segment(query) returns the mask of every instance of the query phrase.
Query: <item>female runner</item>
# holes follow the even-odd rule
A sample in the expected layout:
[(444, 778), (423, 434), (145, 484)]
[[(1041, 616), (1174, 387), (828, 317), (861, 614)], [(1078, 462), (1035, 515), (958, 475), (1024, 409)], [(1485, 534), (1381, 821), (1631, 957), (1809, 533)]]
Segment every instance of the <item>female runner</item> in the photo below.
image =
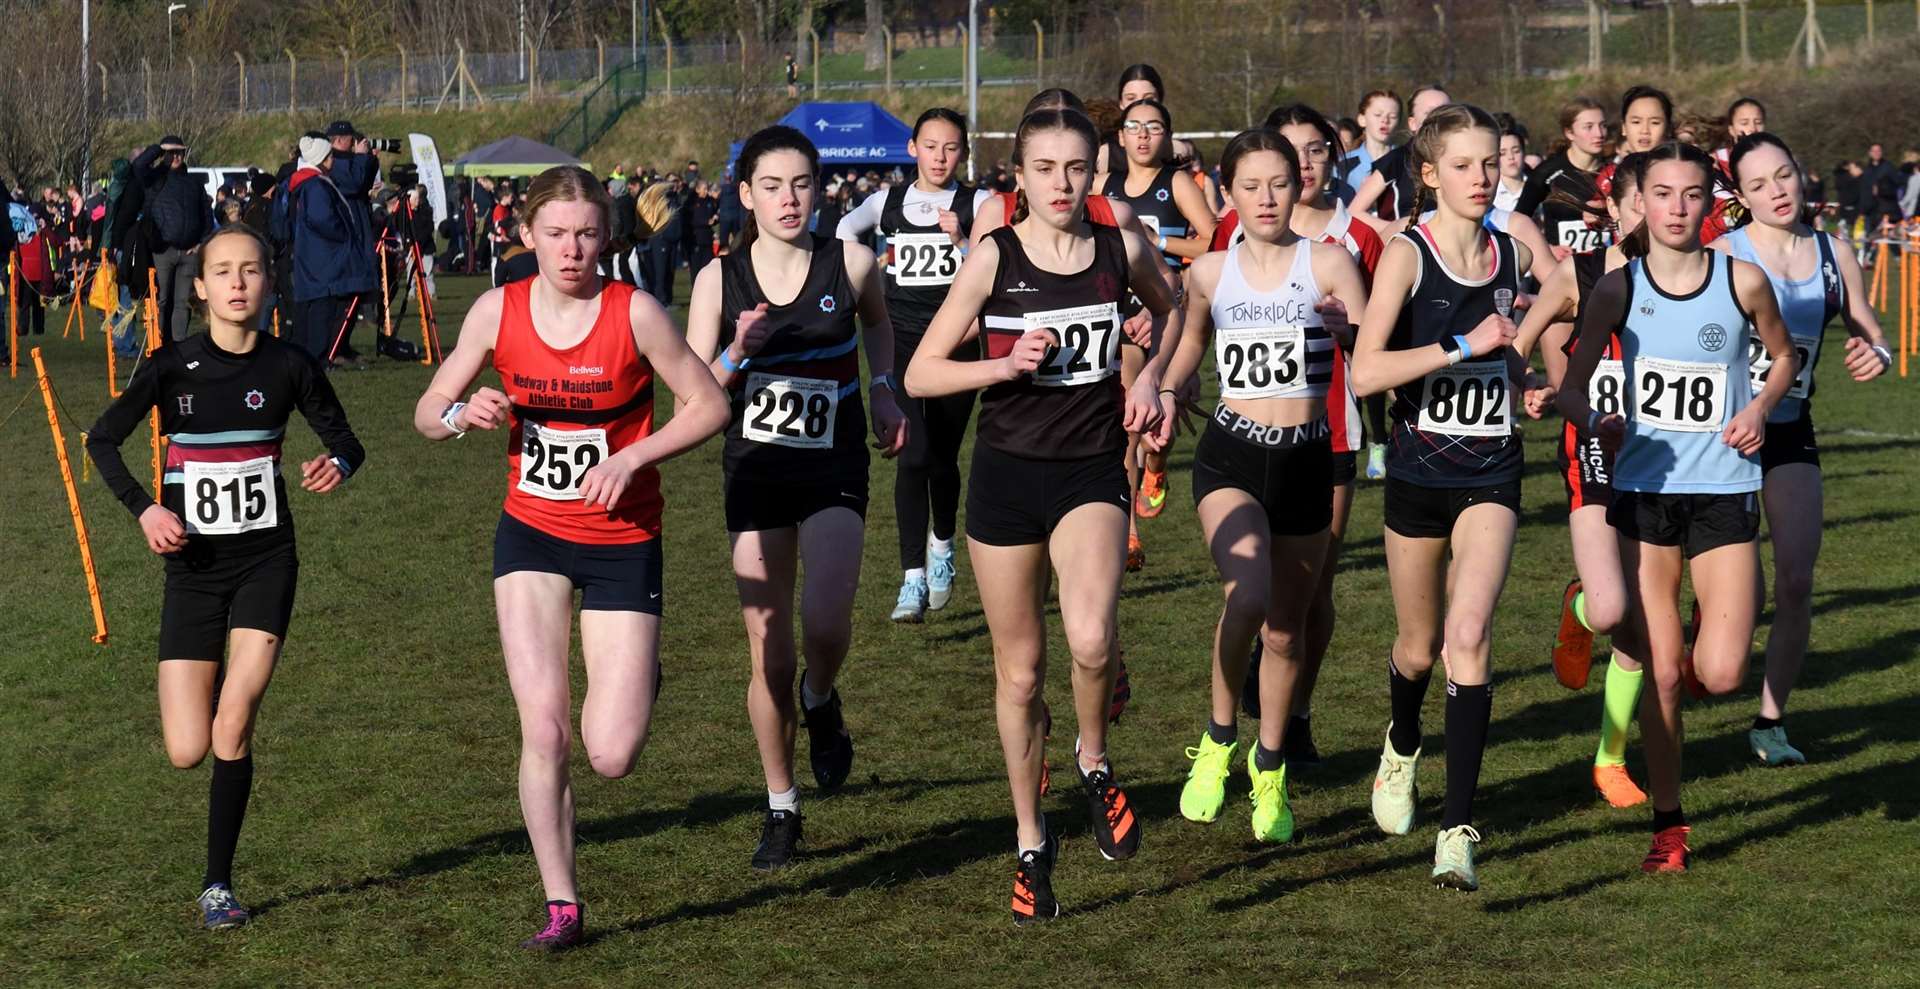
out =
[[(1568, 526), (1577, 576), (1563, 592), (1563, 608), (1552, 653), (1552, 666), (1559, 682), (1570, 689), (1582, 689), (1589, 679), (1594, 635), (1612, 635), (1626, 615), (1627, 594), (1616, 534), (1605, 516), (1613, 498), (1613, 456), (1582, 424), (1567, 419), (1555, 454), (1569, 504)], [(1562, 380), (1574, 340), (1573, 332), (1600, 276), (1628, 262), (1617, 241), (1641, 223), (1635, 174), (1641, 162), (1637, 153), (1602, 172), (1600, 183), (1607, 200), (1616, 243), (1600, 252), (1568, 257), (1545, 282), (1520, 327), (1514, 349), (1527, 358), (1536, 342), (1542, 343), (1549, 388), (1528, 394), (1528, 415), (1538, 418)], [(1624, 752), (1641, 695), (1643, 675), (1640, 661), (1615, 649), (1606, 670), (1600, 734), (1592, 771), (1592, 785), (1613, 807), (1634, 807), (1647, 799), (1627, 771)], [(1622, 381), (1617, 346), (1610, 340), (1601, 357), (1603, 372), (1593, 379), (1590, 401), (1607, 414), (1620, 411)]]
[[(886, 195), (871, 195), (838, 223), (837, 238), (857, 242), (877, 229), (889, 244), (885, 276), (887, 309), (894, 331), (893, 380), (899, 381), (958, 270), (976, 212), (993, 194), (954, 180), (955, 169), (967, 156), (966, 117), (944, 107), (928, 109), (916, 120), (908, 151), (917, 164), (914, 183), (892, 187)], [(958, 459), (973, 405), (973, 394), (965, 393), (929, 402), (901, 395), (896, 401), (908, 421), (908, 444), (898, 459), (894, 496), (903, 579), (891, 617), (896, 622), (921, 622), (927, 610), (941, 610), (949, 603), (956, 574), (953, 546), (961, 482)]]
[(1607, 139), (1605, 108), (1588, 97), (1575, 97), (1563, 106), (1558, 117), (1563, 139), (1554, 151), (1530, 174), (1514, 212), (1538, 220), (1556, 262), (1571, 254), (1586, 253), (1607, 246), (1603, 232), (1590, 225), (1585, 205), (1595, 200), (1595, 180)]
[(1524, 188), (1528, 170), (1526, 162), (1528, 132), (1525, 127), (1510, 114), (1501, 113), (1494, 115), (1500, 127), (1500, 147), (1499, 180), (1493, 202), (1493, 208), (1510, 211), (1515, 207)]
[[(233, 893), (232, 864), (253, 781), (252, 737), (259, 708), (284, 644), (293, 606), (299, 564), (285, 482), (279, 470), (286, 423), (297, 409), (329, 450), (300, 465), (301, 488), (319, 495), (335, 490), (363, 464), (366, 457), (318, 360), (293, 344), (257, 331), (271, 283), (271, 247), (247, 226), (230, 224), (201, 242), (195, 293), (206, 304), (207, 332), (164, 346), (139, 366), (130, 383), (87, 433), (86, 448), (107, 486), (138, 520), (148, 547), (165, 559), (165, 582), (158, 640), (158, 697), (165, 747), (174, 768), (194, 769), (212, 752), (206, 867), (196, 904), (206, 930), (240, 927), (251, 918)], [(140, 486), (121, 457), (119, 445), (156, 409), (169, 442), (159, 501)]]
[[(580, 641), (589, 680), (579, 728), (593, 769), (606, 779), (630, 773), (648, 734), (659, 674), (658, 649), (663, 592), (658, 464), (703, 442), (725, 423), (725, 400), (659, 304), (633, 286), (598, 275), (598, 257), (610, 230), (612, 200), (592, 174), (573, 165), (541, 172), (524, 196), (522, 237), (539, 258), (539, 275), (483, 293), (464, 319), (459, 340), (416, 405), (414, 427), (430, 440), (448, 440), (474, 429), (508, 428), (508, 489), (494, 541), (494, 594), (508, 677), (520, 718), (519, 800), (547, 899), (547, 923), (523, 947), (550, 952), (579, 944), (585, 932), (574, 867), (574, 804), (568, 768), (571, 749), (569, 645), (573, 593), (581, 591)], [(657, 431), (652, 427), (655, 373), (675, 394), (681, 410)], [(457, 399), (489, 364), (498, 373), (503, 389), (481, 386), (465, 403)]]
[[(1804, 754), (1788, 742), (1783, 720), (1787, 700), (1804, 664), (1810, 633), (1813, 570), (1820, 548), (1824, 508), (1821, 469), (1811, 415), (1814, 380), (1826, 324), (1843, 316), (1850, 334), (1845, 343), (1845, 367), (1855, 382), (1878, 378), (1892, 360), (1866, 292), (1859, 262), (1849, 242), (1810, 229), (1800, 171), (1784, 141), (1758, 130), (1735, 142), (1729, 161), (1750, 222), (1713, 242), (1712, 248), (1759, 266), (1767, 275), (1797, 358), (1790, 390), (1768, 416), (1760, 458), (1763, 480), (1762, 499), (1774, 554), (1774, 608), (1766, 648), (1766, 673), (1758, 713), (1747, 736), (1756, 758), (1770, 766), (1804, 763)], [(1770, 355), (1756, 345), (1751, 350), (1751, 382), (1757, 391), (1773, 372)]]
[(1491, 714), (1490, 655), (1492, 614), (1508, 570), (1517, 524), (1522, 456), (1513, 416), (1518, 359), (1509, 346), (1516, 333), (1510, 316), (1530, 252), (1506, 235), (1482, 226), (1497, 176), (1498, 132), (1492, 117), (1479, 108), (1456, 103), (1433, 111), (1409, 146), (1420, 185), (1417, 200), (1436, 200), (1433, 218), (1392, 238), (1384, 252), (1355, 346), (1354, 385), (1362, 395), (1395, 390), (1385, 509), (1385, 547), (1399, 628), (1388, 667), (1392, 715), (1372, 795), (1374, 820), (1388, 834), (1405, 834), (1412, 828), (1416, 795), (1413, 772), (1421, 748), (1420, 711), (1434, 659), (1444, 656), (1448, 679), (1446, 709), (1447, 791), (1431, 876), (1436, 884), (1467, 890), (1477, 889), (1471, 812)]
[[(1629, 264), (1600, 278), (1581, 320), (1578, 341), (1556, 400), (1562, 413), (1617, 448), (1610, 522), (1619, 532), (1623, 568), (1630, 576), (1628, 621), (1615, 635), (1616, 648), (1643, 656), (1654, 671), (1655, 701), (1642, 706), (1641, 726), (1653, 811), (1653, 840), (1641, 868), (1646, 872), (1680, 872), (1688, 868), (1688, 828), (1680, 803), (1682, 627), (1678, 602), (1683, 565), (1690, 573), (1701, 615), (1691, 665), (1708, 691), (1722, 694), (1738, 688), (1744, 676), (1758, 605), (1755, 589), (1760, 575), (1755, 494), (1762, 487), (1761, 450), (1767, 416), (1792, 387), (1792, 376), (1773, 374), (1756, 393), (1748, 380), (1749, 339), (1756, 332), (1772, 361), (1792, 361), (1794, 352), (1764, 271), (1753, 265), (1707, 250), (1699, 241), (1702, 220), (1711, 204), (1713, 160), (1692, 146), (1669, 142), (1645, 154), (1637, 169), (1645, 219), (1624, 245)], [(1617, 340), (1623, 366), (1621, 411), (1605, 415), (1589, 403), (1589, 383), (1609, 342)]]
[[(863, 246), (809, 233), (819, 168), (818, 150), (803, 133), (776, 125), (751, 135), (737, 160), (738, 194), (752, 216), (738, 248), (697, 276), (689, 306), (688, 343), (729, 391), (731, 410), (723, 462), (726, 525), (753, 668), (747, 698), (770, 801), (751, 866), (770, 871), (788, 865), (803, 835), (798, 790), (793, 775), (795, 647), (793, 627), (795, 586), (802, 568), (799, 651), (807, 662), (799, 687), (809, 736), (811, 769), (821, 791), (836, 790), (850, 774), (854, 751), (835, 683), (850, 646), (853, 602), (859, 578), (869, 483), (858, 347), (874, 369), (893, 367), (893, 341), (877, 259)], [(867, 386), (876, 449), (893, 458), (906, 446), (908, 426), (893, 397), (893, 380), (883, 370)]]
[(1377, 163), (1395, 147), (1389, 142), (1400, 120), (1399, 99), (1392, 90), (1373, 90), (1363, 96), (1359, 104), (1358, 119), (1361, 129), (1361, 143), (1347, 152), (1340, 161), (1340, 186), (1337, 196), (1343, 204), (1350, 202), (1358, 188), (1374, 170)]
[(1649, 151), (1670, 139), (1673, 122), (1673, 107), (1671, 99), (1664, 91), (1648, 85), (1636, 85), (1626, 91), (1621, 99), (1620, 154)]
[[(1026, 116), (1017, 130), (1013, 154), (1021, 195), (1013, 226), (996, 230), (969, 256), (907, 372), (910, 393), (928, 397), (984, 389), (967, 509), (969, 547), (995, 649), (996, 715), (1017, 822), (1017, 865), (1011, 908), (1019, 924), (1058, 915), (1051, 884), (1056, 848), (1039, 807), (1044, 749), (1045, 600), (1051, 568), (1058, 575), (1061, 615), (1073, 664), (1073, 690), (1079, 730), (1074, 759), (1089, 802), (1096, 845), (1108, 860), (1131, 857), (1140, 841), (1141, 823), (1115, 778), (1107, 753), (1105, 724), (1114, 687), (1117, 611), (1129, 499), (1120, 458), (1128, 432), (1167, 431), (1160, 372), (1179, 335), (1170, 292), (1158, 272), (1155, 246), (1133, 231), (1086, 222), (1082, 214), (1099, 139), (1089, 119), (1073, 110), (1044, 110)], [(1131, 291), (1143, 301), (1159, 343), (1130, 391), (1118, 381), (1119, 310)], [(956, 360), (952, 355), (975, 331), (976, 318), (983, 324), (985, 360)]]
[[(1120, 141), (1122, 152), (1111, 171), (1097, 177), (1094, 184), (1108, 199), (1127, 202), (1145, 227), (1149, 240), (1157, 242), (1169, 266), (1177, 273), (1206, 251), (1216, 222), (1206, 201), (1204, 191), (1184, 174), (1181, 163), (1169, 157), (1172, 127), (1170, 112), (1157, 99), (1147, 98), (1133, 102), (1124, 112)], [(1166, 451), (1140, 451), (1136, 442), (1130, 442), (1125, 458), (1133, 500), (1133, 517), (1151, 519), (1162, 513), (1166, 497)], [(1144, 350), (1122, 343), (1122, 387), (1129, 387), (1145, 361)], [(1145, 556), (1135, 521), (1129, 521), (1129, 559)]]
[[(1301, 188), (1301, 168), (1294, 145), (1270, 126), (1236, 135), (1222, 155), (1222, 174), (1246, 238), (1225, 251), (1205, 254), (1191, 269), (1181, 344), (1168, 366), (1168, 381), (1184, 381), (1197, 372), (1212, 337), (1222, 399), (1195, 450), (1194, 497), (1204, 536), (1222, 577), (1225, 602), (1214, 636), (1210, 723), (1187, 755), (1193, 762), (1180, 802), (1186, 819), (1207, 824), (1218, 818), (1237, 746), (1237, 713), (1250, 648), (1258, 635), (1267, 656), (1260, 674), (1259, 741), (1247, 751), (1255, 839), (1280, 844), (1292, 839), (1293, 819), (1286, 792), (1285, 739), (1301, 677), (1309, 617), (1327, 562), (1336, 478), (1327, 407), (1352, 337), (1347, 315), (1364, 313), (1366, 287), (1353, 258), (1343, 247), (1299, 235), (1289, 225)], [(1310, 128), (1323, 174), (1330, 157), (1318, 131)]]
[[(1329, 541), (1306, 622), (1305, 641), (1283, 745), (1286, 761), (1291, 769), (1318, 765), (1320, 758), (1311, 733), (1311, 702), (1319, 673), (1331, 643), (1336, 616), (1332, 588), (1355, 493), (1358, 451), (1362, 440), (1358, 402), (1351, 383), (1351, 331), (1335, 354), (1326, 399), (1333, 463)], [(1332, 190), (1331, 164), (1339, 155), (1338, 131), (1319, 112), (1301, 103), (1275, 108), (1265, 120), (1295, 147), (1300, 159), (1299, 199), (1294, 205), (1289, 223), (1292, 233), (1310, 240), (1340, 245), (1358, 262), (1363, 279), (1369, 283), (1384, 246), (1370, 226), (1354, 221)], [(1256, 639), (1241, 696), (1242, 709), (1253, 719), (1261, 716), (1259, 690), (1261, 643)], [(1236, 211), (1230, 208), (1215, 234), (1213, 249), (1220, 252), (1242, 239)]]

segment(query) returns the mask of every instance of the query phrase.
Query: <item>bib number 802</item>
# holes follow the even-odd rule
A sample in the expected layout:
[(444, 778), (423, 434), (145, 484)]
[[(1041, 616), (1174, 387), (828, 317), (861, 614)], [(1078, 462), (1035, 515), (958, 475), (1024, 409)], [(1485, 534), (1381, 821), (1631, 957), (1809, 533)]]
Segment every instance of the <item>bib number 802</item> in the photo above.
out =
[(1417, 425), (1422, 431), (1454, 435), (1500, 437), (1509, 435), (1513, 429), (1508, 415), (1509, 395), (1505, 366), (1498, 363), (1456, 365), (1434, 372), (1426, 378), (1424, 392), (1425, 401)]

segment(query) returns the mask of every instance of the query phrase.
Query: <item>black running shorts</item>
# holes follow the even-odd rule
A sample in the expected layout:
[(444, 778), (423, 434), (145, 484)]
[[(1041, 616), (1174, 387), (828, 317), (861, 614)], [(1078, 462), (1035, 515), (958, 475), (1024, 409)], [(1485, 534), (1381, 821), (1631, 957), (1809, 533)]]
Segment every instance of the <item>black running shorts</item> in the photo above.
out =
[(1209, 423), (1195, 447), (1191, 486), (1196, 506), (1213, 491), (1229, 488), (1244, 491), (1260, 504), (1267, 517), (1269, 531), (1275, 535), (1304, 536), (1327, 530), (1332, 520), (1333, 457), (1324, 419), (1312, 424), (1272, 431), (1281, 437), (1283, 445), (1259, 444), (1222, 426), (1218, 420)]
[(1450, 488), (1428, 487), (1401, 480), (1389, 473), (1385, 486), (1384, 505), (1385, 527), (1403, 536), (1414, 538), (1450, 538), (1457, 518), (1467, 509), (1479, 504), (1495, 504), (1505, 506), (1517, 515), (1520, 507), (1520, 483), (1518, 479), (1508, 483), (1476, 487)]
[(1025, 545), (1044, 542), (1067, 514), (1083, 505), (1107, 502), (1127, 512), (1131, 505), (1123, 457), (1119, 451), (1101, 453), (1085, 458), (1062, 460), (1035, 460), (1008, 454), (983, 443), (974, 446), (967, 490), (966, 529), (969, 537), (984, 544), (1000, 546)]
[(239, 550), (215, 537), (189, 537), (187, 548), (166, 558), (166, 578), (158, 642), (158, 658), (219, 661), (225, 656), (229, 629), (256, 629), (283, 639), (290, 623), (299, 566), (294, 540), (290, 537)]
[(1759, 532), (1758, 499), (1754, 493), (1726, 494), (1669, 494), (1617, 491), (1607, 519), (1623, 536), (1646, 544), (1681, 548), (1688, 560), (1723, 546), (1754, 542)]
[(868, 479), (864, 470), (841, 481), (803, 483), (782, 483), (743, 480), (729, 477), (724, 480), (724, 512), (728, 532), (743, 532), (795, 528), (817, 513), (838, 507), (847, 508), (864, 520), (868, 502)]
[(1801, 417), (1794, 421), (1782, 423), (1768, 423), (1765, 428), (1763, 444), (1760, 451), (1763, 475), (1777, 467), (1793, 464), (1811, 464), (1817, 471), (1820, 466), (1820, 458), (1810, 411), (1803, 410)]
[(622, 544), (577, 543), (547, 534), (503, 512), (495, 534), (493, 575), (495, 579), (517, 572), (540, 572), (565, 576), (581, 594), (581, 610), (638, 612), (658, 616), (662, 614), (663, 560), (658, 539)]

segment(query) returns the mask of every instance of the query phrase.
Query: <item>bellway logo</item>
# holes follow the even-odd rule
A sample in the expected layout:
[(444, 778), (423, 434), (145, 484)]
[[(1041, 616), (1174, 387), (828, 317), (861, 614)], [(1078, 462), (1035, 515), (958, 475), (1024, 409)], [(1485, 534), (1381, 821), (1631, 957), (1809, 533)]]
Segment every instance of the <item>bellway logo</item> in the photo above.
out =
[(830, 129), (843, 133), (858, 131), (862, 125), (858, 123), (834, 124), (829, 122), (823, 118), (816, 118), (814, 125), (817, 130), (824, 133)]

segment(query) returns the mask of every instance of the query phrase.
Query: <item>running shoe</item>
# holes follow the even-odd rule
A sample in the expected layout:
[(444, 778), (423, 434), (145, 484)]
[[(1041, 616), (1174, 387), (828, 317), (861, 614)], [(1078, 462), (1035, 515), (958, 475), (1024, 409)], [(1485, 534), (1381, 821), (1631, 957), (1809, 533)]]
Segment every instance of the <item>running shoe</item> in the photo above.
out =
[(207, 887), (197, 898), (197, 907), (201, 914), (202, 926), (208, 930), (226, 930), (243, 926), (251, 920), (250, 912), (236, 900), (229, 886), (222, 884), (215, 884)]
[(898, 593), (896, 603), (891, 613), (891, 620), (898, 623), (921, 623), (929, 606), (930, 595), (929, 582), (904, 578)]
[(1643, 873), (1649, 874), (1668, 873), (1681, 873), (1687, 871), (1690, 860), (1690, 848), (1687, 842), (1691, 828), (1685, 825), (1678, 825), (1654, 831), (1650, 849), (1641, 866)]
[(1246, 674), (1243, 680), (1241, 698), (1241, 710), (1252, 720), (1256, 721), (1260, 719), (1261, 705), (1259, 694), (1259, 674), (1264, 645), (1257, 634), (1251, 650)]
[(1698, 600), (1693, 602), (1690, 622), (1683, 631), (1685, 643), (1681, 657), (1680, 669), (1683, 687), (1689, 696), (1696, 701), (1703, 700), (1708, 696), (1708, 691), (1702, 681), (1698, 678), (1693, 659), (1694, 649), (1701, 623), (1701, 616)]
[(1776, 725), (1767, 729), (1749, 730), (1748, 735), (1749, 744), (1755, 756), (1765, 765), (1771, 767), (1786, 765), (1803, 765), (1807, 762), (1804, 754), (1789, 743), (1784, 726)]
[(927, 553), (927, 593), (926, 606), (928, 610), (938, 611), (944, 609), (950, 601), (957, 572), (954, 549), (950, 546), (943, 553), (930, 546)]
[(554, 952), (577, 946), (584, 939), (584, 918), (581, 904), (558, 900), (551, 900), (546, 903), (549, 921), (541, 931), (521, 943), (523, 949), (547, 952)]
[(1138, 572), (1143, 569), (1146, 559), (1144, 548), (1137, 531), (1130, 531), (1128, 538), (1128, 547), (1125, 565), (1127, 572)]
[(1572, 690), (1580, 690), (1587, 684), (1592, 664), (1593, 633), (1579, 620), (1574, 608), (1574, 604), (1582, 589), (1581, 581), (1576, 577), (1567, 586), (1563, 594), (1562, 612), (1552, 654), (1552, 663), (1554, 674), (1561, 685)]
[(1285, 761), (1276, 770), (1262, 771), (1258, 769), (1255, 760), (1257, 746), (1249, 747), (1247, 769), (1252, 782), (1251, 800), (1252, 804), (1251, 827), (1255, 839), (1264, 843), (1283, 844), (1293, 839), (1294, 821), (1287, 794)]
[(1478, 889), (1477, 875), (1474, 859), (1473, 845), (1481, 841), (1481, 835), (1470, 825), (1462, 825), (1458, 827), (1440, 830), (1436, 840), (1432, 881), (1437, 886), (1470, 892)]
[(1368, 446), (1367, 462), (1365, 475), (1368, 480), (1383, 480), (1386, 475), (1386, 448), (1384, 444), (1375, 443)]
[(1393, 749), (1390, 738), (1383, 745), (1379, 766), (1373, 785), (1371, 802), (1373, 817), (1383, 832), (1395, 835), (1406, 835), (1412, 828), (1418, 796), (1415, 773), (1420, 750), (1409, 756), (1401, 756)]
[(1609, 765), (1595, 764), (1592, 768), (1592, 778), (1594, 789), (1614, 808), (1627, 808), (1647, 802), (1648, 796), (1632, 779), (1625, 765)]
[(1132, 858), (1138, 848), (1141, 828), (1126, 795), (1113, 779), (1110, 768), (1097, 769), (1089, 773), (1079, 769), (1078, 752), (1076, 747), (1075, 766), (1087, 795), (1092, 819), (1092, 831), (1102, 856), (1111, 862)]
[(1108, 720), (1109, 724), (1118, 724), (1131, 699), (1130, 677), (1124, 658), (1124, 651), (1116, 650), (1116, 669), (1114, 685), (1110, 702)]
[(1022, 925), (1053, 919), (1059, 915), (1060, 909), (1051, 886), (1051, 875), (1055, 860), (1055, 839), (1049, 834), (1044, 848), (1037, 850), (1021, 852), (1018, 857), (1011, 900), (1011, 907), (1015, 924)]
[(779, 810), (769, 808), (766, 813), (761, 838), (751, 860), (752, 869), (763, 871), (773, 871), (786, 867), (792, 861), (802, 837), (802, 816), (798, 810)]
[(1322, 760), (1313, 738), (1310, 718), (1298, 716), (1290, 716), (1286, 735), (1283, 744), (1283, 752), (1289, 766), (1295, 768), (1319, 766)]
[(1215, 742), (1208, 733), (1203, 731), (1198, 746), (1185, 748), (1185, 756), (1193, 762), (1180, 796), (1180, 812), (1187, 820), (1199, 823), (1211, 823), (1216, 820), (1224, 803), (1226, 782), (1231, 770), (1231, 764), (1238, 747), (1237, 742), (1225, 744)]
[(854, 747), (842, 716), (840, 696), (835, 688), (826, 703), (818, 707), (805, 708), (805, 720), (810, 742), (810, 764), (820, 790), (830, 792), (840, 787), (849, 776), (854, 756)]
[(1141, 482), (1134, 503), (1135, 514), (1140, 518), (1151, 519), (1161, 515), (1167, 496), (1167, 471), (1155, 471), (1143, 468)]

